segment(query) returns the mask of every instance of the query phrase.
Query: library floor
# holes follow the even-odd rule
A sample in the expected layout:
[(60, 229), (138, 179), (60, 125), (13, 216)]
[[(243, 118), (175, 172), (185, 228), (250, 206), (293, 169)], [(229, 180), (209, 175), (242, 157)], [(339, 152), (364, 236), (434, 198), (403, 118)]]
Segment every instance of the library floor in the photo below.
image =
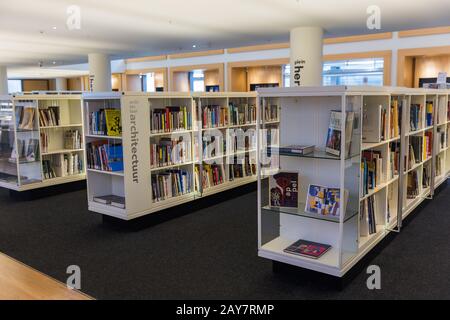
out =
[(369, 263), (380, 266), (382, 274), (382, 289), (373, 291), (366, 289), (367, 273), (361, 272), (341, 291), (330, 287), (325, 283), (281, 273), (273, 274), (271, 262), (257, 257), (256, 250), (257, 227), (256, 218), (256, 190), (198, 210), (190, 214), (137, 231), (129, 231), (104, 224), (100, 216), (87, 212), (85, 191), (73, 192), (30, 201), (18, 201), (10, 198), (7, 190), (0, 188), (0, 251), (40, 271), (65, 283), (67, 278), (66, 269), (69, 265), (80, 265), (82, 291), (96, 299), (344, 299), (450, 299), (450, 189), (446, 187), (436, 195), (435, 199), (426, 203), (420, 211), (414, 212), (402, 231), (377, 253)]

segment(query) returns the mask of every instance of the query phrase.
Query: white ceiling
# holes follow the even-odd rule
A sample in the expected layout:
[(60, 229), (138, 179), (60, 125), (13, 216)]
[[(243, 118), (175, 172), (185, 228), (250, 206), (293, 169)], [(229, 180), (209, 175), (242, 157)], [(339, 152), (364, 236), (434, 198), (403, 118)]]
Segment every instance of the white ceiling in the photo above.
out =
[[(376, 32), (393, 31), (415, 28), (449, 25), (450, 0), (440, 0), (415, 1), (407, 0), (224, 0), (63, 0), (0, 0), (0, 65), (7, 65), (13, 68), (30, 66), (37, 67), (40, 60), (46, 68), (51, 66), (86, 62), (89, 52), (106, 52), (117, 58), (231, 47), (288, 40), (289, 30), (295, 26), (310, 25), (322, 26), (328, 36), (372, 33), (366, 28), (367, 6), (378, 5), (381, 10), (382, 29)], [(67, 7), (75, 4), (81, 8), (81, 30), (69, 30), (66, 24), (68, 18)]]

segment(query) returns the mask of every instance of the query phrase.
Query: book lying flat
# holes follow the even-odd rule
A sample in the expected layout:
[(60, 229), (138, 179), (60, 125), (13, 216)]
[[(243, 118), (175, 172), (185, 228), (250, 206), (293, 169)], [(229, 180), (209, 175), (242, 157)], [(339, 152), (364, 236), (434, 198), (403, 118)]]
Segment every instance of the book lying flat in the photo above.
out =
[(125, 208), (125, 198), (120, 196), (114, 195), (107, 195), (103, 196), (93, 197), (93, 201), (96, 202), (104, 204), (106, 204), (121, 208)]
[(278, 148), (279, 153), (282, 154), (292, 154), (305, 155), (314, 152), (315, 145), (290, 145), (288, 146), (286, 146)]
[(284, 252), (288, 253), (307, 257), (315, 259), (319, 258), (329, 250), (332, 246), (330, 245), (318, 243), (300, 239), (283, 250)]

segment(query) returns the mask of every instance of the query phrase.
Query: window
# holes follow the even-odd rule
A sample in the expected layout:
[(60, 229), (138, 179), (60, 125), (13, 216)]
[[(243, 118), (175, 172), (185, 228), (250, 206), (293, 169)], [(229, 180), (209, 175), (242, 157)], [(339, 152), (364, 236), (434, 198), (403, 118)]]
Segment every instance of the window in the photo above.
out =
[(283, 87), (290, 87), (290, 64), (287, 64), (282, 66), (283, 80)]
[(156, 91), (155, 82), (155, 74), (156, 73), (152, 72), (144, 75), (143, 80), (143, 86), (142, 86), (144, 90), (142, 91), (147, 92), (154, 92)]
[(22, 92), (22, 81), (20, 80), (8, 80), (8, 93), (13, 93)]
[(374, 85), (383, 86), (384, 69), (384, 62), (383, 58), (372, 58), (368, 59), (361, 59), (341, 61), (324, 62), (323, 69), (323, 85)]
[(195, 70), (191, 72), (189, 72), (189, 78), (191, 91), (196, 92), (204, 92), (205, 90), (204, 76), (204, 72), (201, 70)]

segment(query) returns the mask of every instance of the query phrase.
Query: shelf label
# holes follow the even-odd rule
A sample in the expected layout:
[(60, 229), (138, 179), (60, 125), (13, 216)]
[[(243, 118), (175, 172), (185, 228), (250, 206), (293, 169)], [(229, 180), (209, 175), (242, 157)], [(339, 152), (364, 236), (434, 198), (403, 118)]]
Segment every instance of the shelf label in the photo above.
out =
[(145, 97), (133, 96), (124, 96), (122, 99), (122, 126), (123, 130), (122, 134), (123, 140), (124, 166), (124, 175), (125, 191), (127, 202), (127, 209), (130, 213), (142, 211), (150, 207), (151, 200), (150, 177), (150, 170), (149, 166), (150, 160), (150, 154), (148, 138), (150, 133), (149, 122), (148, 124), (149, 114), (148, 102)]

